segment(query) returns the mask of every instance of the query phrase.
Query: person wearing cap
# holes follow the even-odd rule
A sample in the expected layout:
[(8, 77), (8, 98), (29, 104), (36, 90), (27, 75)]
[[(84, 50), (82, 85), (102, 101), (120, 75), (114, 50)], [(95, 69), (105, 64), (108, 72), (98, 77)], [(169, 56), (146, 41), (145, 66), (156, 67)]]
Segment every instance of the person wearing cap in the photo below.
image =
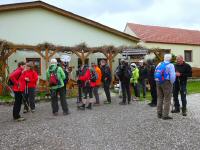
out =
[[(120, 62), (120, 64), (117, 68), (116, 73), (116, 77), (120, 80), (121, 84), (122, 92), (122, 97), (123, 97), (121, 102), (118, 104), (122, 105), (126, 105), (128, 101), (128, 103), (129, 105), (131, 100), (130, 87), (130, 79), (132, 74), (131, 69), (128, 64), (128, 61), (124, 59), (123, 58)], [(126, 99), (127, 96), (127, 101)]]
[[(34, 70), (34, 66), (32, 62), (28, 62), (27, 64), (26, 62), (26, 69), (24, 73), (24, 79), (26, 82), (25, 96), (26, 102), (27, 103), (31, 110), (31, 112), (35, 112), (35, 91), (38, 79), (38, 75), (36, 71)], [(28, 107), (27, 106), (27, 105), (24, 105), (24, 113), (28, 112), (29, 111), (30, 111)]]
[(63, 112), (63, 115), (68, 115), (69, 113), (68, 105), (66, 99), (66, 95), (64, 87), (64, 80), (66, 77), (64, 72), (62, 68), (58, 66), (57, 65), (57, 60), (55, 59), (51, 59), (50, 65), (48, 69), (47, 70), (47, 74), (46, 72), (47, 77), (47, 81), (51, 82), (51, 76), (56, 76), (57, 80), (57, 84), (55, 85), (50, 85), (51, 102), (52, 110), (53, 115), (57, 116), (58, 114), (59, 107), (58, 104), (58, 92), (60, 95), (60, 99)]
[(139, 87), (138, 83), (139, 75), (139, 70), (136, 64), (135, 63), (131, 63), (132, 75), (131, 80), (130, 78), (130, 82), (134, 90), (134, 92), (135, 96), (133, 100), (139, 100)]
[(139, 72), (139, 80), (138, 78), (139, 84), (139, 98), (140, 96), (140, 92), (142, 89), (143, 97), (144, 98), (146, 98), (146, 87), (147, 73), (147, 69), (145, 65), (144, 64), (143, 60), (140, 60), (139, 63), (139, 68), (138, 66)]
[(157, 116), (158, 118), (162, 118), (164, 120), (173, 119), (173, 118), (169, 116), (170, 107), (171, 103), (172, 92), (173, 88), (173, 83), (174, 83), (176, 78), (175, 69), (174, 65), (171, 63), (172, 55), (170, 54), (165, 54), (164, 57), (164, 61), (158, 64), (155, 70), (155, 73), (161, 71), (157, 69), (161, 66), (160, 65), (166, 64), (164, 66), (164, 80), (161, 84), (155, 77), (156, 82), (157, 92)]
[(101, 84), (101, 82), (102, 74), (100, 69), (93, 61), (91, 64), (92, 68), (96, 71), (98, 77), (95, 83), (95, 86), (93, 88), (93, 93), (95, 97), (96, 101), (94, 104), (97, 105), (101, 104), (100, 103), (98, 90)]

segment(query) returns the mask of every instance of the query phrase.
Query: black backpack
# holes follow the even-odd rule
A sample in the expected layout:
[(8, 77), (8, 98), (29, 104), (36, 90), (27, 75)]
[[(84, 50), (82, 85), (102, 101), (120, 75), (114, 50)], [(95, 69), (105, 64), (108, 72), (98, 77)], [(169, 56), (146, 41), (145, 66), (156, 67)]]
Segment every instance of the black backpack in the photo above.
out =
[(90, 69), (91, 77), (91, 79), (89, 79), (93, 82), (96, 82), (97, 78), (98, 80), (98, 75), (95, 70), (96, 69), (91, 68), (93, 69)]

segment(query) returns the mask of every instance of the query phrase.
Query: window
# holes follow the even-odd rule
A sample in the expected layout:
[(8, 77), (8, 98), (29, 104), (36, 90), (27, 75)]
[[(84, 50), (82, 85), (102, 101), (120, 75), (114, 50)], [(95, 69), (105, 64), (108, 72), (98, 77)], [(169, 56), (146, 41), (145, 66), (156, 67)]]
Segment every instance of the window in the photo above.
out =
[(38, 74), (39, 75), (41, 75), (41, 59), (39, 58), (26, 58), (26, 62), (32, 62), (34, 66), (34, 68)]
[(186, 62), (192, 62), (192, 50), (185, 50), (184, 53), (184, 58)]

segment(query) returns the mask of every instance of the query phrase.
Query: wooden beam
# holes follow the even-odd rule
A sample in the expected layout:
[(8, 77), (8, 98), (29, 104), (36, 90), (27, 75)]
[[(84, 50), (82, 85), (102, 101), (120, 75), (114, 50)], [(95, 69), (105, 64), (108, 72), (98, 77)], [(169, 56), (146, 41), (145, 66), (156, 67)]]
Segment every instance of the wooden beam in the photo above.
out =
[(16, 48), (12, 48), (4, 57), (5, 60), (7, 60), (9, 56), (10, 56), (14, 53), (16, 52)]

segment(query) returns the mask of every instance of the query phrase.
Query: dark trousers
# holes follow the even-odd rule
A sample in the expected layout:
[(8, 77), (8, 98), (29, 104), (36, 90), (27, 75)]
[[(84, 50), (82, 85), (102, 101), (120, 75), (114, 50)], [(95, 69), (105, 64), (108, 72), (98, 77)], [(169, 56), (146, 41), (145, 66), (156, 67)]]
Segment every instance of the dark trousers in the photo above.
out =
[(89, 98), (93, 98), (93, 88), (89, 86), (88, 87), (84, 87), (84, 99), (88, 99), (87, 98), (89, 94)]
[(51, 90), (51, 99), (52, 111), (53, 113), (57, 113), (59, 109), (58, 102), (58, 92), (60, 95), (60, 100), (63, 112), (67, 113), (68, 111), (68, 105), (66, 99), (66, 95), (64, 87), (60, 88), (59, 88), (55, 90)]
[(140, 92), (142, 89), (143, 97), (146, 97), (146, 81), (147, 80), (143, 79), (139, 82), (139, 98), (140, 96)]
[(103, 86), (107, 99), (108, 102), (111, 102), (110, 89), (110, 82), (105, 82), (104, 81)]
[(78, 102), (82, 102), (82, 86), (80, 85), (78, 85), (78, 101), (77, 99)]
[(187, 85), (187, 81), (179, 81), (179, 79), (177, 79), (174, 84), (173, 95), (174, 101), (175, 105), (174, 103), (176, 109), (180, 109), (179, 98), (178, 100), (179, 91), (181, 96), (182, 106), (184, 108), (186, 108), (187, 103), (186, 96), (187, 91), (186, 87)]
[(27, 104), (24, 105), (24, 109), (28, 110), (29, 108), (26, 106), (28, 105), (32, 111), (33, 110), (35, 109), (35, 88), (28, 88), (28, 93), (25, 93), (24, 97), (25, 95), (25, 103)]
[(100, 103), (99, 98), (99, 93), (98, 92), (99, 86), (95, 86), (93, 89), (93, 93), (95, 97), (96, 101), (96, 103)]
[(14, 92), (15, 94), (15, 100), (13, 108), (13, 118), (16, 119), (20, 118), (20, 113), (22, 101), (23, 95), (22, 97), (23, 92)]
[(140, 93), (139, 88), (139, 84), (137, 83), (132, 83), (132, 88), (133, 86), (134, 92), (136, 97), (139, 97), (139, 91)]
[(152, 99), (152, 102), (150, 103), (155, 104), (157, 104), (157, 96), (156, 83), (154, 79), (153, 80), (149, 80), (150, 87), (150, 91)]
[(122, 91), (123, 101), (125, 104), (126, 102), (126, 95), (128, 99), (128, 102), (132, 101), (131, 100), (130, 87), (130, 83), (129, 82), (125, 83), (127, 82), (121, 82)]

